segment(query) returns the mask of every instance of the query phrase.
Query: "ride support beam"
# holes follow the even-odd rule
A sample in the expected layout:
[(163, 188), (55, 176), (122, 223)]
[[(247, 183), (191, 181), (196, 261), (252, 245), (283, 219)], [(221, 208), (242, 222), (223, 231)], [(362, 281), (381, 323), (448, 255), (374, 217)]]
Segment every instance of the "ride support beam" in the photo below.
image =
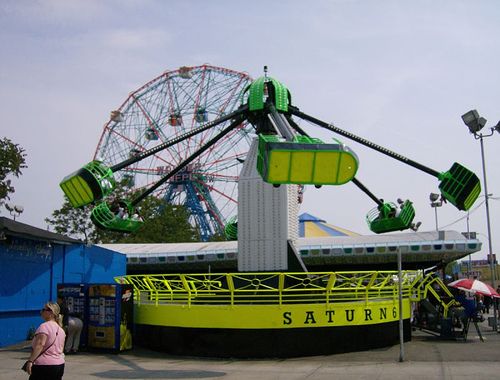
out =
[(275, 107), (272, 103), (268, 102), (267, 106), (270, 112), (267, 115), (271, 123), (274, 127), (281, 135), (283, 137), (288, 141), (293, 141), (294, 137), (293, 131), (292, 127), (288, 123), (288, 121), (284, 118), (282, 114), (278, 113)]
[(435, 177), (440, 178), (441, 173), (423, 165), (406, 157), (358, 136), (337, 127), (332, 124), (327, 123), (302, 112), (297, 108), (289, 105), (289, 109), (292, 114), (298, 117), (311, 122), (323, 128), (327, 129), (359, 143), (406, 164), (422, 171)]
[(143, 159), (161, 151), (174, 145), (220, 124), (224, 122), (235, 118), (245, 113), (248, 109), (248, 105), (243, 105), (237, 110), (219, 118), (181, 135), (175, 138), (158, 145), (154, 147), (124, 161), (115, 165), (110, 168), (112, 172), (118, 171)]
[(292, 117), (286, 114), (284, 114), (284, 116), (288, 122), (291, 127), (300, 134), (306, 136), (306, 137), (310, 137), (293, 119)]
[(379, 206), (383, 206), (383, 202), (378, 198), (365, 186), (358, 180), (354, 177), (351, 181), (362, 191), (370, 198)]
[[(240, 109), (237, 114), (237, 118), (226, 128), (220, 132), (203, 146), (182, 162), (175, 168), (156, 183), (132, 201), (131, 203), (134, 207), (136, 205), (152, 193), (163, 184), (165, 183), (179, 172), (190, 163), (207, 150), (213, 145), (221, 139), (232, 130), (242, 123), (246, 119), (241, 114), (245, 111)], [(219, 119), (215, 121), (219, 121)]]

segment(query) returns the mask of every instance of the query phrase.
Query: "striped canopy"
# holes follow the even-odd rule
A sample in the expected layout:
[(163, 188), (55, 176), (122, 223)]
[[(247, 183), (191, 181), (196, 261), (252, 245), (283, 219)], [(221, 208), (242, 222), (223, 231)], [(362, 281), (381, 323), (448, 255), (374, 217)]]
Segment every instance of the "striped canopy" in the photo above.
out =
[(320, 237), (343, 236), (358, 236), (359, 234), (349, 230), (326, 223), (326, 221), (318, 218), (308, 213), (304, 213), (299, 216), (299, 237)]
[(469, 292), (474, 293), (483, 294), (481, 295), (496, 297), (500, 297), (500, 296), (493, 287), (483, 282), (476, 279), (472, 279), (464, 278), (465, 279), (460, 279), (452, 282), (447, 285), (450, 287), (452, 287)]

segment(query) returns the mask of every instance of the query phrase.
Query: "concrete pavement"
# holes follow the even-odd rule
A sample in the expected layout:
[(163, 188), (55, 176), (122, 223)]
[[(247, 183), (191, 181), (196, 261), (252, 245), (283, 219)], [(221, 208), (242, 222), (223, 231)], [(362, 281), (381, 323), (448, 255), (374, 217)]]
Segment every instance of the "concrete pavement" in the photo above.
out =
[[(276, 379), (341, 379), (345, 380), (358, 379), (423, 379), (427, 380), (442, 379), (487, 380), (500, 379), (500, 334), (494, 331), (484, 322), (480, 324), (486, 342), (480, 342), (475, 329), (471, 326), (467, 342), (446, 341), (419, 331), (414, 332), (412, 341), (404, 344), (405, 360), (399, 363), (400, 345), (388, 348), (344, 354), (287, 359), (263, 360), (215, 359), (176, 357), (140, 348), (119, 354), (84, 352), (66, 357), (66, 369), (64, 379), (70, 380), (123, 379), (249, 379), (267, 380)], [(29, 353), (29, 342), (0, 350), (0, 379), (5, 380), (27, 379), (27, 375), (19, 369)]]

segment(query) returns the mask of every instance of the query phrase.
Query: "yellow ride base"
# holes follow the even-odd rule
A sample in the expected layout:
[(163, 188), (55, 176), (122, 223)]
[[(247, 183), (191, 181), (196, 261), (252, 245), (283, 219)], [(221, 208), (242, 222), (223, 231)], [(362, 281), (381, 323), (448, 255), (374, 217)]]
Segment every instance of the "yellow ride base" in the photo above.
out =
[(235, 357), (287, 357), (345, 352), (386, 346), (396, 344), (399, 339), (399, 319), (401, 315), (405, 325), (405, 341), (411, 338), (410, 324), (411, 302), (415, 292), (414, 287), (422, 277), (416, 272), (404, 272), (402, 279), (403, 309), (399, 309), (397, 272), (371, 272), (288, 273), (169, 274), (161, 275), (131, 275), (117, 278), (116, 282), (131, 284), (134, 288), (134, 319), (136, 335), (139, 344), (174, 354), (202, 356)]

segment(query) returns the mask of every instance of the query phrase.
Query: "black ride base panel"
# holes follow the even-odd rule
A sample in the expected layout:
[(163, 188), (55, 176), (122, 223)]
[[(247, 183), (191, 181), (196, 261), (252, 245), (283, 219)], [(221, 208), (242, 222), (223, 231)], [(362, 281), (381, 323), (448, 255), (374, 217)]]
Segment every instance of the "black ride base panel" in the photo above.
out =
[[(367, 350), (391, 346), (399, 344), (399, 321), (380, 324), (356, 326), (282, 329), (220, 329), (184, 328), (144, 325), (135, 325), (134, 344), (140, 346), (174, 355), (208, 357), (231, 358), (284, 358), (333, 354)], [(404, 320), (404, 341), (411, 341), (411, 328), (409, 320)]]

